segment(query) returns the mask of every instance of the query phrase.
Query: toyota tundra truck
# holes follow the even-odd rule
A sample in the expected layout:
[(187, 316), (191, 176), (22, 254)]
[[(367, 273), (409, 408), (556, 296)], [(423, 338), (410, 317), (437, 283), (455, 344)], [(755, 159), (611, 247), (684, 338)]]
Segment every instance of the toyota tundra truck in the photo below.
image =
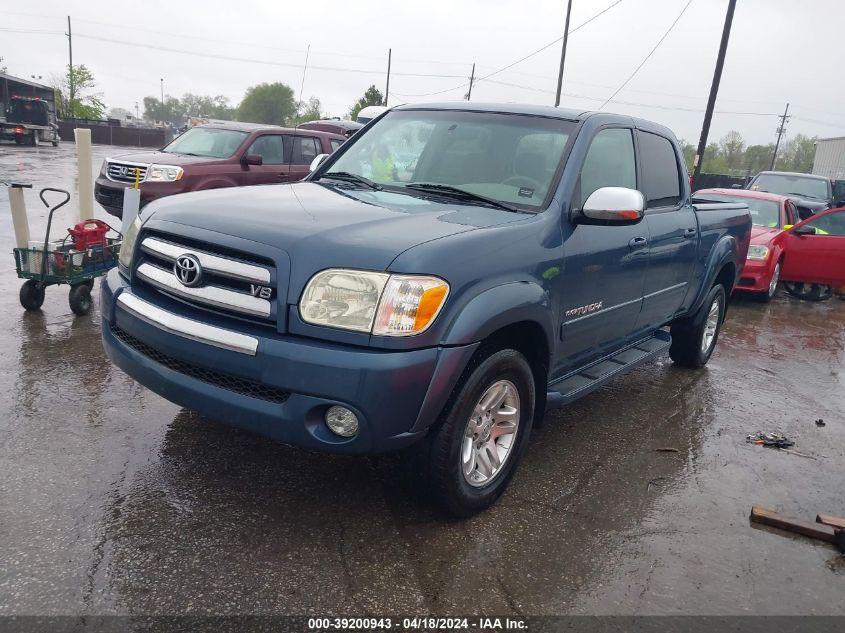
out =
[(678, 366), (701, 369), (711, 357), (749, 246), (751, 219), (746, 205), (693, 201), (681, 151), (673, 134), (663, 126), (630, 117), (546, 107), (455, 103), (396, 107), (386, 112), (330, 156), (317, 156), (307, 181), (291, 184), (203, 191), (153, 201), (126, 233), (118, 264), (101, 286), (102, 337), (109, 358), (130, 376), (163, 397), (212, 418), (299, 446), (342, 453), (373, 454), (402, 449), (436, 499), (455, 515), (468, 516), (492, 504), (507, 486), (545, 409), (570, 403), (665, 351)]

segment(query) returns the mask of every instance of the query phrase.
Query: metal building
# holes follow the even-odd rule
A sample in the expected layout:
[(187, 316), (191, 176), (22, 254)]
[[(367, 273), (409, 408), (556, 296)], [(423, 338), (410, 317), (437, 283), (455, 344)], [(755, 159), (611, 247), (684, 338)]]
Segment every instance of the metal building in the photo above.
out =
[(814, 174), (824, 176), (833, 180), (845, 180), (845, 137), (838, 137), (834, 138), (822, 139), (817, 141), (814, 162), (812, 172)]

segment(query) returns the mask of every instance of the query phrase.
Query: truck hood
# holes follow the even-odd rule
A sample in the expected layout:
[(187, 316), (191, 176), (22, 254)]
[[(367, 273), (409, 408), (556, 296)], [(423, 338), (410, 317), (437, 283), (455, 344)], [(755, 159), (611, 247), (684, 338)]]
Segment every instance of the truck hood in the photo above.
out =
[(290, 185), (269, 185), (201, 191), (167, 197), (155, 201), (146, 207), (141, 216), (153, 226), (160, 222), (198, 228), (261, 243), (286, 252), (291, 260), (291, 287), (295, 287), (298, 279), (309, 278), (316, 271), (331, 267), (344, 267), (386, 271), (393, 259), (406, 250), (425, 242), (487, 227), (527, 220), (531, 215), (444, 201), (438, 201), (386, 191), (347, 190), (320, 183), (303, 182)]
[(155, 163), (169, 165), (184, 166), (197, 163), (202, 163), (206, 164), (210, 163), (221, 162), (228, 159), (221, 159), (202, 156), (195, 156), (165, 152), (157, 151), (142, 152), (125, 154), (114, 156), (109, 156), (107, 160), (120, 162), (122, 161), (147, 164)]

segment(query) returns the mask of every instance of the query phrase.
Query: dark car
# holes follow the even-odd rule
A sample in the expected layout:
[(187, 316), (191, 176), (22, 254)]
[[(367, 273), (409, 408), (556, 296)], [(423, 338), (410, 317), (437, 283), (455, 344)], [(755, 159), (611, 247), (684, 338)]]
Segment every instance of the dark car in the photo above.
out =
[(833, 189), (831, 180), (822, 176), (792, 172), (763, 171), (756, 175), (746, 187), (746, 189), (788, 196), (795, 201), (801, 219), (805, 219), (815, 213), (832, 207), (834, 202)]
[(321, 131), (244, 123), (226, 122), (193, 127), (160, 150), (110, 157), (103, 161), (100, 173), (95, 182), (95, 199), (112, 215), (122, 217), (124, 189), (134, 186), (137, 177), (140, 182), (141, 206), (161, 197), (192, 191), (239, 186), (291, 182), (303, 179), (309, 172), (309, 165), (319, 154), (330, 154), (346, 140), (344, 136)]
[(692, 202), (682, 151), (668, 128), (631, 117), (547, 107), (459, 102), (395, 107), (348, 140), (303, 182), (281, 187), (254, 187), (192, 193), (152, 203), (136, 218), (124, 236), (119, 265), (101, 285), (102, 336), (109, 358), (145, 387), (202, 414), (297, 445), (333, 452), (368, 454), (410, 448), (414, 471), (450, 511), (465, 517), (491, 504), (505, 489), (546, 406), (567, 404), (665, 351), (679, 366), (701, 368), (714, 350), (730, 294), (741, 275), (749, 245), (751, 221), (747, 204)]
[(299, 125), (297, 129), (307, 129), (323, 131), (342, 135), (348, 137), (350, 137), (363, 127), (364, 125), (355, 121), (347, 120), (332, 120), (322, 120), (312, 121)]

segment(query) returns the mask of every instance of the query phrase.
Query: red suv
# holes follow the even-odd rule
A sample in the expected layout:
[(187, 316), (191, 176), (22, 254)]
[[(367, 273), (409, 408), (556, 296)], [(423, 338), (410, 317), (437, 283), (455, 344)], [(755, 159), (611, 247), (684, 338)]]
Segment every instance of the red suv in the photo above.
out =
[(133, 186), (138, 177), (140, 184), (142, 206), (157, 198), (190, 191), (238, 186), (292, 182), (303, 179), (309, 172), (309, 167), (316, 155), (333, 153), (347, 138), (341, 135), (314, 130), (293, 129), (246, 123), (229, 122), (198, 126), (190, 129), (160, 150), (122, 155), (105, 159), (95, 183), (95, 199), (112, 215), (122, 217), (124, 189)]

